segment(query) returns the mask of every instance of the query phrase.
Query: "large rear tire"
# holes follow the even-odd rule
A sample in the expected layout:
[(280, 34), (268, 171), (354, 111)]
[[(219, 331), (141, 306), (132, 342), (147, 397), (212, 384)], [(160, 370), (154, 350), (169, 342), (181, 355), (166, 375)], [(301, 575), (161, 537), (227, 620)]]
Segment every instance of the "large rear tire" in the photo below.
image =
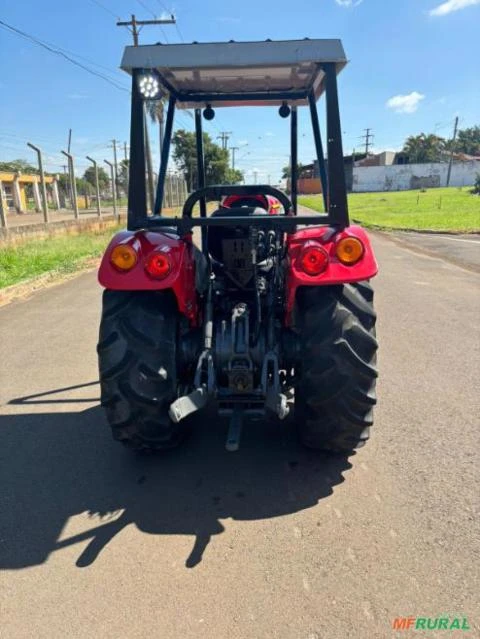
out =
[(101, 391), (101, 404), (105, 409), (114, 439), (137, 451), (156, 451), (175, 447), (184, 439), (185, 427), (182, 423), (174, 424), (168, 414), (170, 404), (177, 396), (176, 348), (179, 317), (175, 301), (169, 292), (130, 292), (106, 290), (103, 296), (103, 306), (98, 348)]
[(373, 421), (373, 407), (376, 403), (375, 385), (377, 376), (376, 361), (377, 342), (375, 332), (376, 315), (373, 308), (373, 290), (368, 282), (329, 287), (303, 287), (297, 294), (298, 326), (300, 333), (301, 355), (295, 390), (295, 406), (297, 426), (301, 440), (307, 447), (334, 453), (348, 453), (364, 445), (369, 437), (369, 431)]

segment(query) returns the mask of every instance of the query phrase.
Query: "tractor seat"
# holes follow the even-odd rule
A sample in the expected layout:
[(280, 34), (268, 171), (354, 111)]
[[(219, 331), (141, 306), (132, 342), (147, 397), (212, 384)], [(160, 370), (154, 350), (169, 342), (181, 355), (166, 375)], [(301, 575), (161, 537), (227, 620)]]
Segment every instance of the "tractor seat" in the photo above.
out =
[[(229, 258), (234, 258), (234, 253), (239, 260), (241, 255), (250, 255), (249, 228), (244, 226), (239, 227), (231, 226), (216, 226), (209, 228), (208, 235), (208, 249), (209, 253), (214, 260), (223, 264), (229, 261)], [(263, 208), (257, 207), (242, 206), (233, 208), (221, 207), (212, 213), (210, 217), (239, 217), (255, 215), (268, 215), (267, 211)]]

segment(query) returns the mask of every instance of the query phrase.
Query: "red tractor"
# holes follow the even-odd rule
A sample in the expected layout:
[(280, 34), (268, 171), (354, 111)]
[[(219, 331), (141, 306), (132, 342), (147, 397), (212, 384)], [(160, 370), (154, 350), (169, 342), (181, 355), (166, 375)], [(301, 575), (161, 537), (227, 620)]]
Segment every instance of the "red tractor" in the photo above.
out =
[[(188, 432), (193, 414), (211, 404), (221, 417), (230, 417), (226, 448), (238, 449), (243, 417), (262, 419), (272, 414), (282, 421), (292, 410), (301, 440), (307, 447), (343, 454), (362, 446), (368, 438), (375, 398), (377, 344), (372, 289), (368, 281), (377, 273), (377, 264), (367, 234), (360, 226), (349, 226), (336, 75), (347, 63), (340, 40), (304, 40), (300, 41), (156, 45), (126, 48), (121, 67), (132, 75), (132, 94), (128, 216), (127, 230), (116, 234), (105, 252), (98, 279), (105, 288), (98, 349), (102, 402), (115, 439), (138, 451), (156, 451), (178, 446)], [(278, 105), (280, 117), (290, 118), (291, 197), (268, 185), (224, 186), (206, 184), (203, 149), (202, 116), (210, 121), (219, 107)], [(175, 108), (195, 109), (198, 187), (185, 201), (181, 217), (162, 217), (163, 196)], [(310, 112), (326, 213), (297, 215), (297, 116), (302, 105)], [(147, 210), (145, 131), (145, 102), (169, 95), (156, 200)], [(325, 92), (326, 104), (328, 167), (324, 158), (316, 101)], [(207, 216), (207, 201), (222, 203)]]

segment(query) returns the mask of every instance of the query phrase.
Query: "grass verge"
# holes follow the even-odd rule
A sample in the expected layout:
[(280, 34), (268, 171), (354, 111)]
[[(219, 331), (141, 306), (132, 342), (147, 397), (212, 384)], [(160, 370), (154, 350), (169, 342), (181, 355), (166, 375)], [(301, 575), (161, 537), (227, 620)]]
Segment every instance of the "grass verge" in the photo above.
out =
[[(442, 188), (424, 191), (413, 191), (366, 193), (354, 193), (349, 195), (349, 211), (351, 219), (359, 222), (366, 227), (377, 228), (388, 230), (414, 230), (455, 232), (459, 233), (480, 232), (480, 197), (472, 194), (468, 188)], [(301, 196), (298, 201), (303, 205), (318, 211), (323, 211), (322, 196)]]
[(93, 231), (79, 235), (68, 235), (28, 241), (18, 245), (8, 245), (0, 248), (0, 288), (4, 288), (39, 276), (48, 273), (71, 273), (81, 267), (82, 263), (92, 258), (101, 256), (114, 233), (122, 227), (112, 227), (97, 232)]

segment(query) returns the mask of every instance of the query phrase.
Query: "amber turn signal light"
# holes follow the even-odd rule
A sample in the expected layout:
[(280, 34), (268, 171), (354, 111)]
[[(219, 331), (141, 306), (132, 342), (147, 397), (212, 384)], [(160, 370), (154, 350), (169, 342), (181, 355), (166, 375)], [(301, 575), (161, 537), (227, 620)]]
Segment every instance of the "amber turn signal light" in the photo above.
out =
[(145, 263), (145, 269), (150, 276), (157, 279), (163, 279), (167, 277), (171, 271), (172, 266), (171, 261), (168, 255), (164, 253), (160, 252), (155, 252), (149, 255)]
[(129, 244), (122, 244), (116, 246), (112, 251), (110, 257), (110, 262), (117, 270), (125, 272), (131, 270), (136, 265), (138, 257), (134, 249)]
[(363, 257), (364, 251), (364, 247), (361, 241), (354, 237), (346, 237), (338, 241), (335, 249), (336, 255), (340, 262), (346, 265), (352, 265), (358, 262)]
[(307, 274), (313, 276), (319, 275), (321, 273), (326, 269), (329, 261), (328, 254), (324, 249), (318, 246), (311, 246), (303, 249), (300, 255), (300, 264), (303, 271)]

